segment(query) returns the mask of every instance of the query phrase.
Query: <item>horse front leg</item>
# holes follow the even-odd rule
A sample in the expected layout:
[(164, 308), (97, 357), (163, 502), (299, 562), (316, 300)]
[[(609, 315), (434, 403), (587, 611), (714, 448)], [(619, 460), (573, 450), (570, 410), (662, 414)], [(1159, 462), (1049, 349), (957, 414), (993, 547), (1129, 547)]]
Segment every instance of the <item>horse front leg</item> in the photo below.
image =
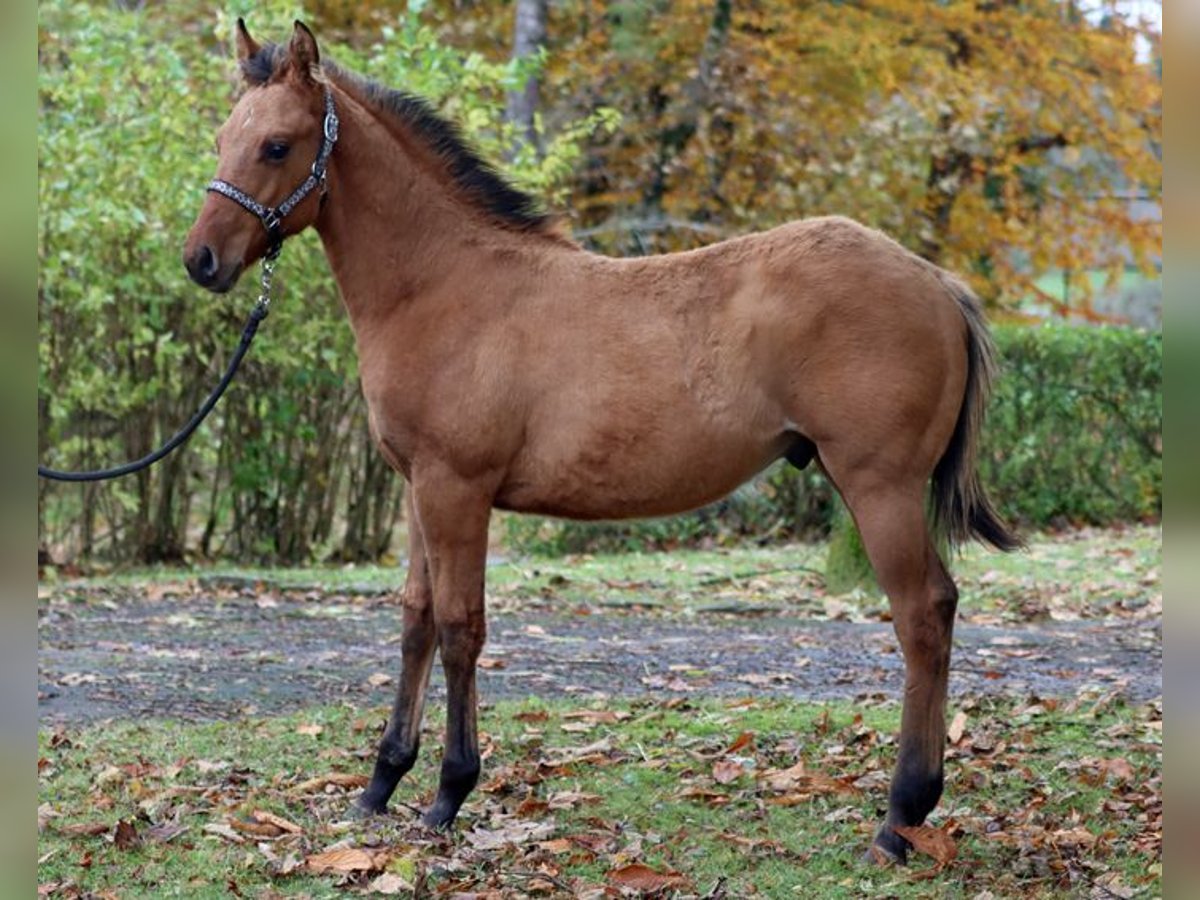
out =
[(400, 779), (412, 768), (418, 755), (421, 723), (430, 672), (436, 645), (436, 629), (433, 616), (432, 587), (423, 536), (414, 508), (411, 488), (406, 495), (409, 553), (409, 565), (403, 596), (403, 627), (401, 676), (391, 714), (381, 741), (371, 781), (356, 805), (366, 813), (382, 813)]
[(433, 617), (447, 689), (447, 713), (445, 743), (438, 790), (435, 801), (422, 819), (425, 824), (439, 829), (448, 827), (478, 780), (480, 769), (477, 723), (476, 665), (486, 637), (484, 590), (488, 523), (491, 507), (491, 494), (479, 485), (442, 472), (414, 478), (415, 502), (425, 537), (433, 588)]

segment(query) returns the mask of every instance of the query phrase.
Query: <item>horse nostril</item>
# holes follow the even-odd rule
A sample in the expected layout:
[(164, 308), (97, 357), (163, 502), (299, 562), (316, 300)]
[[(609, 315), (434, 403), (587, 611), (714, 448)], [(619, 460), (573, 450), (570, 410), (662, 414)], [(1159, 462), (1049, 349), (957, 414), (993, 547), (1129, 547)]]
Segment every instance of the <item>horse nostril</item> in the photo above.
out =
[(216, 256), (208, 245), (203, 245), (198, 252), (195, 265), (197, 274), (205, 281), (210, 281), (216, 275), (219, 265), (218, 260)]

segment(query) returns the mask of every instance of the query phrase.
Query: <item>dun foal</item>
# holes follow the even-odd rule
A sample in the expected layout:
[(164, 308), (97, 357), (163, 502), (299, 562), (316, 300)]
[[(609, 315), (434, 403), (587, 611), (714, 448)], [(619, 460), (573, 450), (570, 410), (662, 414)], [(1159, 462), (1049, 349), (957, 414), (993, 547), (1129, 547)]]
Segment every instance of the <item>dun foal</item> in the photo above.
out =
[(945, 696), (957, 592), (932, 540), (925, 508), (952, 542), (978, 537), (1004, 550), (1018, 543), (991, 509), (975, 471), (976, 445), (992, 371), (992, 350), (978, 301), (961, 281), (876, 232), (841, 217), (801, 221), (694, 251), (641, 259), (614, 259), (587, 253), (477, 155), (422, 99), (368, 82), (320, 59), (314, 36), (298, 22), (288, 47), (257, 44), (239, 21), (236, 46), (246, 88), (218, 135), (218, 177), (187, 239), (184, 260), (194, 280), (215, 292), (229, 291), (245, 268), (309, 225), (319, 233), (354, 330), (372, 433), (387, 461), (408, 480), (410, 537), (400, 685), (361, 810), (380, 813), (416, 757), (426, 688), (435, 651), (440, 651), (448, 691), (448, 715), (439, 790), (423, 821), (438, 828), (450, 825), (480, 773), (476, 720), (476, 662), (485, 640), (484, 577), (488, 519), (492, 508), (585, 519), (668, 515), (702, 506), (727, 493), (781, 456), (800, 468), (816, 458), (851, 510), (880, 583), (887, 593), (907, 666), (903, 718), (887, 816), (874, 841), (880, 851), (903, 861), (909, 845), (890, 826), (921, 824), (942, 793)]

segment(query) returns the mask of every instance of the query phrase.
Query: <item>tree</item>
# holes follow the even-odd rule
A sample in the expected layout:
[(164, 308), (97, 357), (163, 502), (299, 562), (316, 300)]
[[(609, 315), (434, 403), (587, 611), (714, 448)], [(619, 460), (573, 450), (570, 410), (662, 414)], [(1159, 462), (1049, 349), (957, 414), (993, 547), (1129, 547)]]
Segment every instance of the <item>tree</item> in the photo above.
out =
[(645, 252), (692, 246), (808, 214), (843, 213), (884, 229), (919, 253), (965, 274), (992, 303), (1013, 304), (1037, 291), (1037, 277), (1050, 270), (1068, 271), (1083, 305), (1091, 286), (1082, 273), (1098, 269), (1115, 278), (1128, 264), (1151, 273), (1161, 253), (1161, 223), (1133, 211), (1130, 196), (1161, 203), (1161, 79), (1134, 51), (1142, 27), (1117, 18), (1095, 21), (1058, 0), (926, 3), (921, 0), (792, 3), (785, 0), (685, 0), (667, 5), (565, 1), (552, 15), (543, 99), (550, 107), (619, 108), (624, 118), (617, 133), (592, 139), (571, 200), (581, 234), (604, 249), (628, 249), (632, 230)]
[(528, 69), (531, 63), (537, 64), (546, 38), (547, 0), (517, 0), (514, 4), (514, 16), (512, 60), (521, 80), (517, 87), (509, 91), (507, 100), (506, 119), (515, 129), (518, 139), (536, 150), (540, 150), (540, 140), (536, 124), (536, 116), (539, 100), (539, 76)]

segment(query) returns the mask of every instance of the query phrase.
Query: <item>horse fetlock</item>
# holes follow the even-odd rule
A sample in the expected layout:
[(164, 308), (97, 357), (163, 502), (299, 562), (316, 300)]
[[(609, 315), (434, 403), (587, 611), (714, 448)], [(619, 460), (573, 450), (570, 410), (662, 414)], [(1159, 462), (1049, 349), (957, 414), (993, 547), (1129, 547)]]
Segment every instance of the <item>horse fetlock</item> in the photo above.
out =
[(481, 768), (480, 760), (476, 757), (464, 759), (456, 759), (448, 757), (444, 761), (442, 766), (439, 784), (439, 795), (448, 794), (464, 798), (476, 785), (479, 779)]
[(419, 747), (419, 740), (407, 741), (385, 737), (381, 742), (378, 749), (378, 759), (399, 772), (398, 778), (407, 773), (414, 765), (418, 755)]
[(905, 772), (902, 767), (894, 777), (889, 796), (889, 811), (887, 820), (889, 825), (921, 825), (926, 817), (936, 806), (942, 794), (944, 786), (944, 776), (940, 767), (934, 774), (925, 773)]

